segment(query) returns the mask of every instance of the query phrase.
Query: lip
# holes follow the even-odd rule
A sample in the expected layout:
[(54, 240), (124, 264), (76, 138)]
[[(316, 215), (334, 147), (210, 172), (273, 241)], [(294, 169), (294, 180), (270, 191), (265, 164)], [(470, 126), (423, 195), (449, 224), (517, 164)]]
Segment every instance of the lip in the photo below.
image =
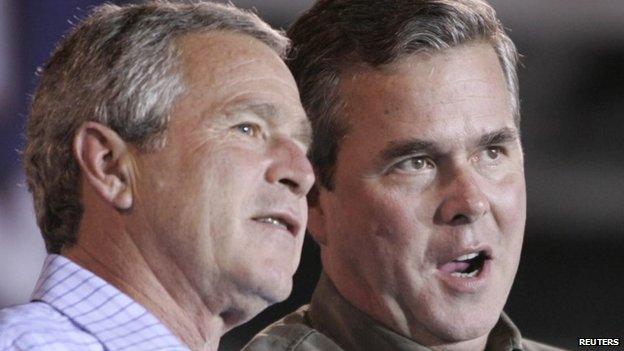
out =
[(488, 284), (491, 273), (492, 260), (487, 258), (484, 262), (480, 272), (474, 277), (458, 277), (454, 276), (449, 273), (445, 273), (439, 270), (437, 272), (438, 278), (451, 290), (460, 293), (477, 293), (485, 288)]
[(484, 244), (478, 244), (467, 247), (456, 248), (451, 250), (445, 250), (437, 257), (441, 257), (437, 261), (439, 267), (449, 262), (454, 260), (459, 257), (472, 253), (476, 252), (480, 252), (484, 254), (488, 259), (494, 259), (493, 254), (493, 250), (490, 245)]
[(263, 218), (273, 218), (278, 219), (286, 224), (286, 228), (289, 233), (294, 237), (298, 236), (301, 226), (301, 221), (298, 216), (294, 215), (291, 211), (284, 211), (277, 210), (259, 214), (252, 217), (251, 220), (259, 224), (263, 225), (270, 226), (275, 229), (280, 229), (280, 228), (271, 224), (258, 221)]
[[(477, 293), (486, 288), (490, 280), (493, 261), (494, 260), (491, 247), (484, 245), (479, 245), (477, 246), (456, 251), (444, 256), (443, 262), (437, 267), (436, 275), (444, 285), (452, 291), (459, 293), (467, 293), (472, 294)], [(481, 269), (477, 275), (473, 277), (460, 277), (454, 276), (450, 273), (444, 272), (440, 269), (441, 266), (452, 261), (457, 258), (464, 255), (476, 252), (479, 252), (486, 256)]]

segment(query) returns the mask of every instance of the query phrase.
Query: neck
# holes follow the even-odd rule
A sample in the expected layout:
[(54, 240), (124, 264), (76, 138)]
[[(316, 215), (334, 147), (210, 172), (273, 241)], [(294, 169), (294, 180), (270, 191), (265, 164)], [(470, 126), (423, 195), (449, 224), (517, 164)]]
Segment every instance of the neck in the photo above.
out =
[(485, 338), (481, 338), (459, 342), (453, 343), (449, 343), (441, 345), (430, 346), (430, 349), (434, 351), (464, 351), (468, 350), (481, 351), (485, 350), (487, 341), (487, 337), (483, 337)]
[(401, 305), (400, 302), (386, 297), (387, 298), (368, 305), (377, 306), (378, 310), (366, 313), (368, 314), (391, 330), (408, 338), (419, 344), (427, 347), (433, 351), (481, 351), (485, 350), (488, 339), (488, 334), (482, 335), (475, 338), (463, 340), (448, 340), (429, 332), (428, 329), (418, 322), (415, 318), (409, 306)]
[(402, 305), (396, 300), (387, 298), (379, 302), (380, 312), (378, 310), (379, 321), (384, 315), (386, 326), (398, 333), (403, 335), (420, 344), (427, 347), (433, 351), (481, 351), (485, 350), (489, 334), (481, 335), (475, 338), (462, 340), (448, 340), (432, 333), (425, 327), (415, 319), (410, 306)]
[(368, 316), (387, 329), (433, 351), (481, 351), (485, 350), (489, 334), (482, 335), (475, 338), (460, 341), (445, 339), (428, 331), (428, 329), (417, 321), (409, 304), (404, 304), (389, 294), (377, 293), (368, 293), (374, 290), (369, 285), (367, 290), (365, 279), (358, 280), (358, 285), (349, 285), (350, 281), (340, 281), (342, 285), (334, 283), (329, 276), (326, 277), (328, 286), (344, 300), (360, 312)]
[(217, 309), (210, 310), (190, 285), (180, 277), (176, 285), (164, 283), (155, 269), (151, 267), (128, 235), (120, 235), (120, 233), (104, 233), (97, 230), (79, 231), (78, 236), (81, 240), (75, 245), (64, 251), (63, 255), (102, 278), (139, 303), (159, 319), (175, 335), (185, 344), (193, 350), (217, 350), (220, 337), (232, 327)]

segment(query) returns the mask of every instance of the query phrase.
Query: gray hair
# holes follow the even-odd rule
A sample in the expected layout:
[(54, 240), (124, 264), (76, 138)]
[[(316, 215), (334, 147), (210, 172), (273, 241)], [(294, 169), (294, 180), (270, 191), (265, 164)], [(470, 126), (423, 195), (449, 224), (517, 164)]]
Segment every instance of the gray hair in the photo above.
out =
[(180, 64), (180, 52), (175, 43), (181, 36), (219, 30), (231, 31), (251, 36), (267, 45), (283, 58), (290, 42), (281, 33), (274, 30), (255, 15), (232, 6), (206, 2), (186, 3), (156, 1), (145, 4), (121, 6), (105, 5), (98, 7), (63, 39), (41, 71), (40, 82), (33, 99), (27, 127), (26, 142), (23, 159), (29, 189), (33, 194), (37, 220), (49, 252), (58, 253), (64, 247), (74, 245), (83, 210), (80, 199), (79, 168), (72, 154), (72, 143), (75, 132), (85, 121), (94, 121), (110, 127), (126, 141), (134, 144), (143, 152), (153, 151), (164, 146), (170, 110), (175, 101), (185, 90)]
[[(506, 34), (494, 10), (483, 0), (397, 0), (387, 1), (365, 0), (320, 0), (297, 20), (288, 31), (292, 46), (287, 62), (297, 82), (303, 104), (313, 127), (313, 140), (309, 153), (309, 158), (314, 166), (319, 184), (329, 190), (333, 190), (333, 177), (340, 139), (347, 133), (348, 127), (340, 117), (342, 103), (339, 94), (340, 75), (350, 67), (360, 63), (376, 69), (410, 55), (423, 52), (435, 52), (477, 41), (487, 42), (494, 48), (505, 76), (515, 123), (519, 126), (520, 115), (519, 110), (518, 83), (516, 69), (518, 55), (514, 44)], [(309, 197), (309, 201), (316, 202), (314, 190)]]

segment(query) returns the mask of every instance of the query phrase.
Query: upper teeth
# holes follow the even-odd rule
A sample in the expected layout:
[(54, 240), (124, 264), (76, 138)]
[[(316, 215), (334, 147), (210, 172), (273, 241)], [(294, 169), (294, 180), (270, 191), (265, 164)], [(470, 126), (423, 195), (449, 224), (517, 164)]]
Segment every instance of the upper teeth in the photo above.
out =
[(275, 225), (286, 228), (287, 226), (286, 224), (279, 219), (278, 219), (271, 217), (266, 217), (258, 219), (258, 221)]
[(453, 276), (458, 277), (463, 277), (461, 278), (468, 277), (474, 277), (481, 271), (478, 269), (469, 273), (454, 272), (450, 274)]
[(480, 254), (478, 253), (471, 253), (459, 257), (454, 260), (457, 261), (464, 261), (472, 259), (478, 256)]

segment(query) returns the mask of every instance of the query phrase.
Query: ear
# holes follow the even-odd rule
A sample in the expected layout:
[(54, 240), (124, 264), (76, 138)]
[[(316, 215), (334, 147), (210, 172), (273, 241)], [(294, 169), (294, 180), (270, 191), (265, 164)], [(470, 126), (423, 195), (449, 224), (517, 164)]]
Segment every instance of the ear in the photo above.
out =
[(132, 156), (126, 142), (113, 130), (99, 123), (90, 121), (82, 124), (74, 135), (73, 146), (74, 156), (78, 163), (84, 179), (104, 201), (119, 210), (127, 210), (131, 208), (133, 200), (132, 183), (133, 178)]
[(324, 208), (324, 199), (327, 195), (327, 190), (322, 187), (315, 184), (313, 189), (314, 197), (314, 201), (309, 201), (308, 216), (308, 231), (320, 247), (327, 246), (327, 241), (326, 220)]

